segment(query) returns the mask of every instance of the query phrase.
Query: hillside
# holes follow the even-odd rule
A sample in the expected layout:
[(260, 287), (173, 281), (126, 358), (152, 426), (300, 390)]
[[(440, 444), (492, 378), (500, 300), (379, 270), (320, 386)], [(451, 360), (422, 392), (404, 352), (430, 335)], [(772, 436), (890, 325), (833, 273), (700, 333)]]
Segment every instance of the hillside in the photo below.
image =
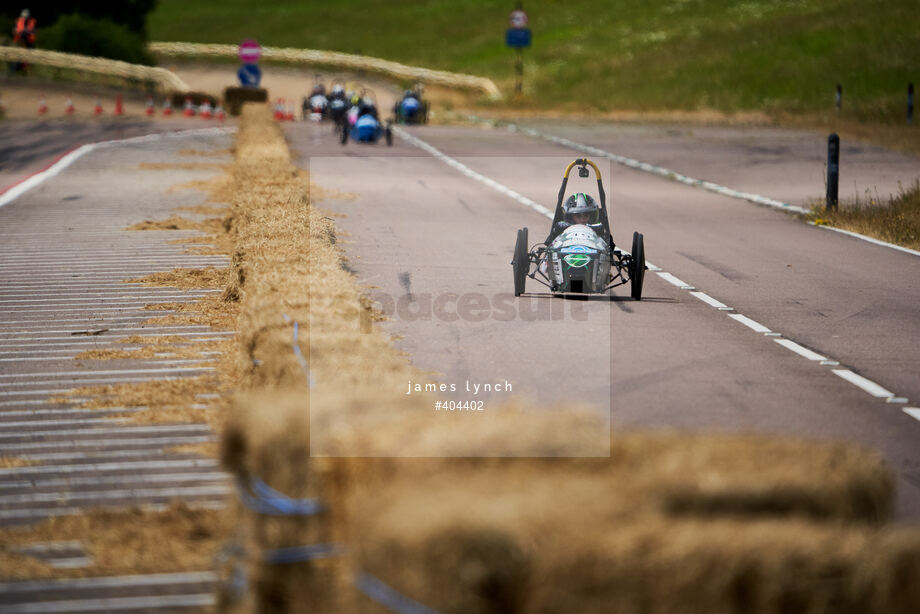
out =
[[(537, 108), (598, 109), (757, 111), (811, 113), (832, 109), (836, 82), (844, 84), (844, 113), (858, 120), (903, 122), (907, 82), (920, 80), (920, 31), (915, 26), (915, 3), (905, 0), (872, 3), (865, 0), (762, 1), (686, 0), (656, 3), (529, 0), (525, 3), (535, 44), (525, 52), (525, 102)], [(513, 86), (514, 53), (504, 46), (504, 32), (513, 3), (482, 0), (459, 2), (416, 0), (344, 0), (334, 3), (249, 2), (225, 0), (217, 11), (214, 4), (193, 0), (161, 0), (149, 23), (151, 40), (234, 43), (253, 37), (265, 45), (329, 49), (371, 55), (407, 63), (489, 76), (509, 92)]]

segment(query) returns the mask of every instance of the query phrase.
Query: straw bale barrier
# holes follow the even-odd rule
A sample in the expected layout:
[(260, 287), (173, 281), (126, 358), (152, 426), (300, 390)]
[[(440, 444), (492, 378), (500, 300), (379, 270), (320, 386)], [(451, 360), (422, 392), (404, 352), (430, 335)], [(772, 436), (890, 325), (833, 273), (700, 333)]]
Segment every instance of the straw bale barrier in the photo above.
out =
[(17, 47), (0, 46), (0, 61), (17, 62), (48, 66), (154, 83), (164, 92), (187, 92), (191, 89), (174, 73), (164, 68), (139, 65), (110, 59), (38, 49), (28, 49)]
[[(322, 499), (326, 511), (311, 517), (266, 517), (240, 507), (240, 525), (245, 527), (256, 608), (267, 611), (364, 612), (377, 607), (350, 588), (353, 570), (371, 573), (413, 599), (444, 612), (899, 612), (916, 603), (920, 537), (914, 529), (887, 529), (895, 484), (888, 468), (876, 455), (851, 446), (746, 435), (694, 435), (664, 432), (611, 434), (605, 422), (574, 407), (536, 412), (512, 405), (469, 416), (435, 413), (425, 395), (404, 395), (406, 381), (425, 381), (375, 323), (376, 315), (345, 268), (332, 221), (309, 203), (309, 178), (293, 167), (283, 136), (264, 105), (245, 105), (236, 144), (233, 213), (228, 224), (234, 243), (232, 293), (240, 299), (241, 392), (222, 436), (223, 465), (244, 481), (257, 476), (290, 497)], [(274, 549), (320, 543), (344, 544), (350, 555), (288, 565), (266, 565), (263, 554)]]
[[(334, 66), (355, 70), (363, 70), (382, 74), (395, 79), (419, 81), (429, 84), (448, 87), (481, 91), (493, 99), (501, 99), (501, 93), (490, 79), (482, 77), (406, 65), (373, 57), (321, 50), (268, 47), (262, 47), (262, 58), (266, 60), (281, 61), (301, 64)], [(239, 54), (237, 45), (221, 44), (206, 44), (179, 42), (154, 42), (147, 45), (150, 51), (157, 54), (174, 57), (178, 56), (235, 58)]]

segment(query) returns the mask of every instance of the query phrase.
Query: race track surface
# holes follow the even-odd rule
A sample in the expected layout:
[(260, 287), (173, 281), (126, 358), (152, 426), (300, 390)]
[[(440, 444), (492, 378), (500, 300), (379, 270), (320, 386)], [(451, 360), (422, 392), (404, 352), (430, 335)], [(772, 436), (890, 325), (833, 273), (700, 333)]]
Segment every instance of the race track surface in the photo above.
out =
[[(403, 141), (393, 145), (338, 144), (328, 124), (286, 124), (288, 138), (319, 190), (313, 201), (337, 217), (350, 267), (389, 318), (385, 324), (418, 368), (435, 373), (437, 381), (457, 384), (456, 400), (480, 398), (465, 391), (464, 382), (510, 382), (516, 394), (543, 408), (558, 404), (587, 404), (602, 415), (609, 414), (613, 429), (644, 427), (764, 432), (857, 442), (882, 452), (899, 474), (898, 518), (920, 518), (920, 422), (902, 409), (920, 402), (920, 319), (920, 258), (807, 225), (787, 214), (598, 160), (607, 187), (615, 242), (628, 250), (633, 229), (645, 234), (647, 259), (694, 289), (684, 289), (649, 270), (642, 302), (631, 301), (627, 287), (614, 290), (612, 300), (573, 301), (549, 297), (530, 279), (526, 296), (513, 299), (510, 260), (517, 228), (529, 227), (531, 244), (542, 241), (550, 223), (543, 215)], [(540, 124), (540, 130), (740, 189), (805, 207), (824, 190), (818, 157), (826, 138), (817, 134), (764, 130), (738, 134), (726, 129), (683, 132)], [(564, 147), (499, 128), (428, 126), (407, 131), (473, 171), (552, 209), (565, 164), (581, 154)], [(846, 160), (858, 186), (890, 192), (920, 174), (916, 159), (855, 145)], [(847, 380), (851, 372), (872, 380), (890, 394), (875, 396)], [(594, 180), (570, 180), (568, 192), (596, 190)], [(736, 319), (741, 314), (772, 334)], [(486, 399), (493, 404), (505, 398), (503, 391)], [(702, 291), (712, 304), (690, 292)]]

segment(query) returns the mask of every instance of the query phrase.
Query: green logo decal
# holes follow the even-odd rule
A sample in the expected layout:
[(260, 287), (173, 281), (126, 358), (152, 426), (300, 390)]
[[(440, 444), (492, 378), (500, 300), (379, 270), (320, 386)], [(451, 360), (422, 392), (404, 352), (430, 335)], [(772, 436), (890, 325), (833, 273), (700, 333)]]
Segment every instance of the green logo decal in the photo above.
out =
[(586, 255), (582, 254), (569, 254), (564, 257), (564, 261), (565, 261), (567, 265), (573, 268), (577, 268), (586, 266), (590, 262), (590, 257)]

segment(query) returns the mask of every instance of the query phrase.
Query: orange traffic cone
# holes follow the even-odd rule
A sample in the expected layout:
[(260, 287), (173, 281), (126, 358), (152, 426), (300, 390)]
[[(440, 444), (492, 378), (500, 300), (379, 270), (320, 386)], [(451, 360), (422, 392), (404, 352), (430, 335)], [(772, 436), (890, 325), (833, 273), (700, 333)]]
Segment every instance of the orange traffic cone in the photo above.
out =
[(284, 112), (282, 103), (282, 99), (277, 99), (274, 109), (274, 116), (273, 114), (274, 119), (279, 121), (284, 119)]
[(148, 95), (145, 107), (145, 114), (148, 116), (153, 116), (155, 111), (154, 110), (154, 102), (152, 97)]
[(186, 97), (184, 106), (183, 115), (187, 117), (191, 117), (195, 115), (195, 111), (192, 105), (192, 101), (191, 97)]
[(212, 108), (208, 100), (202, 102), (200, 109), (200, 116), (204, 119), (210, 119), (212, 116)]
[(68, 115), (73, 115), (75, 111), (74, 105), (71, 97), (69, 95), (65, 103), (65, 113)]
[(38, 109), (38, 115), (44, 115), (47, 113), (48, 109), (44, 95), (39, 98)]
[(226, 118), (226, 116), (222, 106), (219, 103), (216, 108), (216, 112), (215, 115), (217, 120), (223, 122)]
[(290, 105), (287, 105), (287, 111), (285, 115), (285, 120), (288, 121), (294, 121), (295, 117), (294, 112), (294, 108), (292, 104), (288, 104)]
[(118, 95), (116, 98), (114, 113), (115, 116), (120, 116), (124, 114), (122, 96)]
[(165, 116), (171, 116), (173, 112), (171, 101), (168, 97), (164, 101), (162, 113)]
[(103, 114), (103, 110), (100, 99), (97, 97), (95, 100), (94, 111), (94, 115), (101, 115)]

